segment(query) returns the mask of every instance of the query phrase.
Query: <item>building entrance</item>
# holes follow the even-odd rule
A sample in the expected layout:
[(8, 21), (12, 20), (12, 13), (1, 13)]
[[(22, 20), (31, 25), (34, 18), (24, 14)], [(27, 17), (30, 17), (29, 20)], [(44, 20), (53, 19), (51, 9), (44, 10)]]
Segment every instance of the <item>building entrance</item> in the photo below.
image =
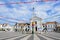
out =
[(35, 31), (37, 31), (37, 27), (35, 27)]

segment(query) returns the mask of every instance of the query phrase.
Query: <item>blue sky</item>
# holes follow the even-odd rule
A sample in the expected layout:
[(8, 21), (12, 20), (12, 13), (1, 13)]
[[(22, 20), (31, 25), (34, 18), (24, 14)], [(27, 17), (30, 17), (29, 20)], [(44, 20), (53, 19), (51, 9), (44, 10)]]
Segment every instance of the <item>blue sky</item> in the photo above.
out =
[[(6, 4), (4, 5), (0, 5), (0, 22), (1, 24), (4, 23), (14, 24), (14, 22), (18, 22), (22, 21), (29, 22), (32, 16), (33, 11), (32, 9), (34, 6), (35, 10), (34, 11), (36, 15), (37, 16), (43, 19), (43, 22), (54, 21), (60, 22), (60, 1), (51, 2), (53, 1), (45, 2), (32, 2), (32, 0), (0, 0), (0, 4)], [(16, 3), (17, 2), (31, 2), (33, 3), (28, 3), (14, 4), (7, 4), (10, 3)], [(12, 19), (10, 18), (14, 18), (14, 20)], [(38, 1), (40, 0), (37, 0)], [(2, 16), (4, 17), (1, 17)], [(35, 0), (35, 1), (36, 1), (36, 0)]]

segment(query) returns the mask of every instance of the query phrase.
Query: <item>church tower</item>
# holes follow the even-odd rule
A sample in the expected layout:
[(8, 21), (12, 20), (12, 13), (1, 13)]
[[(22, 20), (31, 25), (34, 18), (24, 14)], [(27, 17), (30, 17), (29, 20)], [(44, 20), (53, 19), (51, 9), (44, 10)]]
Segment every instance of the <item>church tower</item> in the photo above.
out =
[[(33, 26), (34, 33), (38, 33), (37, 32), (42, 30), (42, 18), (37, 17), (35, 13), (35, 8), (33, 7), (32, 11), (33, 9), (32, 17), (30, 21), (32, 22), (30, 24), (32, 29)], [(33, 24), (33, 25), (32, 26), (32, 24)]]
[(33, 9), (32, 16), (32, 17), (36, 16), (35, 12), (35, 8), (33, 6), (32, 11)]

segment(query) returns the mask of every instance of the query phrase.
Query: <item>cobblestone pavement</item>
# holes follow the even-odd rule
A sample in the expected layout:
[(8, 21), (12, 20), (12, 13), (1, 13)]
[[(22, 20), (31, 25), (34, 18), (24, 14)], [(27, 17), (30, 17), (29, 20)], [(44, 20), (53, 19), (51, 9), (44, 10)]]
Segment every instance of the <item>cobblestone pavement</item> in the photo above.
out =
[[(59, 33), (60, 35), (60, 33), (51, 32), (47, 33), (35, 34), (22, 34), (19, 32), (0, 32), (0, 40), (60, 40), (59, 36), (60, 37)], [(54, 36), (54, 34), (55, 34), (55, 35)], [(55, 36), (56, 35), (58, 36)]]

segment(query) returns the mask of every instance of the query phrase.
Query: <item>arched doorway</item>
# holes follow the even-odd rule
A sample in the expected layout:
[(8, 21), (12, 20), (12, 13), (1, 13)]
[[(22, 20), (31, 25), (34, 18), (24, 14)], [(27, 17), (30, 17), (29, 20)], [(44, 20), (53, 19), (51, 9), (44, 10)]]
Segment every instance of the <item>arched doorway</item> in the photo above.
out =
[(35, 28), (35, 31), (37, 31), (37, 25)]
[(37, 31), (37, 21), (35, 21), (35, 31)]

